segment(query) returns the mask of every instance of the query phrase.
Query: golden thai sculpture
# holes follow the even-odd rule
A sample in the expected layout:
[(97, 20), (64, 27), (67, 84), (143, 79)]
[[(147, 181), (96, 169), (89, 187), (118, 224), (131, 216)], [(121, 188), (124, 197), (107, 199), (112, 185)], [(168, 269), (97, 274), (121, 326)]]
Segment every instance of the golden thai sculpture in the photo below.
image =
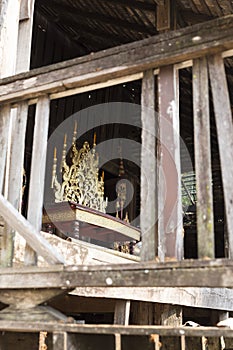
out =
[(60, 171), (62, 172), (62, 183), (59, 183), (57, 173), (57, 151), (55, 146), (54, 151), (54, 156), (52, 178), (51, 186), (54, 190), (55, 200), (56, 203), (61, 202), (68, 201), (83, 205), (88, 207), (106, 213), (107, 202), (104, 198), (104, 171), (99, 180), (99, 158), (96, 149), (96, 134), (94, 134), (94, 140), (92, 149), (87, 141), (84, 142), (82, 148), (78, 150), (76, 146), (77, 124), (75, 125), (71, 150), (68, 154), (71, 159), (71, 165), (68, 165), (66, 160), (67, 156), (67, 136), (65, 133)]

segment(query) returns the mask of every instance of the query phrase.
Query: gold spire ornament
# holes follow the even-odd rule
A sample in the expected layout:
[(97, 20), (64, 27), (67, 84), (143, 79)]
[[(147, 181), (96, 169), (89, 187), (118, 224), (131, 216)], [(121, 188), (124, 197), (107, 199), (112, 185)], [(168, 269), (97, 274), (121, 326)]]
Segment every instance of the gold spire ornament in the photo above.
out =
[(87, 141), (84, 142), (82, 148), (78, 150), (76, 146), (77, 124), (75, 121), (71, 150), (70, 154), (71, 160), (71, 165), (69, 166), (66, 161), (67, 135), (64, 135), (64, 140), (61, 164), (62, 179), (62, 183), (59, 183), (57, 176), (57, 152), (55, 146), (54, 155), (51, 187), (54, 189), (55, 201), (56, 203), (60, 202), (69, 201), (86, 206), (104, 213), (106, 212), (107, 202), (104, 198), (104, 177), (103, 172), (99, 181), (99, 160), (98, 155), (96, 152), (96, 134), (94, 134), (93, 145), (92, 149)]

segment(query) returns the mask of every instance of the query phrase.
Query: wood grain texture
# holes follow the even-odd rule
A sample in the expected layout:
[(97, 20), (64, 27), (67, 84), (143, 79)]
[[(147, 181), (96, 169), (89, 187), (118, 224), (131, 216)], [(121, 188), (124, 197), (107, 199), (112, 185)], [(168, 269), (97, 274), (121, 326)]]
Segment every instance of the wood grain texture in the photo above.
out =
[[(69, 286), (72, 290), (76, 287), (172, 287), (222, 287), (232, 287), (233, 283), (233, 266), (227, 264), (218, 265), (213, 261), (208, 265), (201, 262), (197, 265), (193, 260), (190, 267), (184, 263), (167, 265), (166, 263), (160, 264), (145, 263), (143, 264), (109, 265), (106, 269), (106, 265), (90, 266), (70, 266), (64, 267), (64, 270), (55, 271), (48, 268), (46, 269), (36, 268), (33, 270), (28, 267), (17, 272), (17, 270), (2, 269), (0, 272), (0, 289), (17, 288), (60, 288)], [(51, 247), (47, 245), (37, 237), (35, 233), (31, 230), (31, 234), (32, 246), (39, 250), (44, 248), (43, 254), (49, 260), (49, 254)], [(50, 260), (56, 263), (63, 261), (57, 257), (54, 252), (50, 254)], [(20, 224), (20, 231), (27, 226)], [(3, 207), (2, 203), (2, 198), (0, 196), (1, 212)]]
[(20, 7), (20, 16), (19, 27), (18, 38), (17, 53), (16, 70), (16, 74), (27, 71), (29, 70), (30, 66), (31, 49), (32, 35), (33, 20), (34, 4), (35, 0), (21, 0)]
[(158, 126), (158, 145), (157, 149), (158, 169), (158, 224), (159, 256), (162, 262), (167, 256), (181, 260), (183, 256), (183, 243), (182, 220), (181, 189), (180, 145), (179, 118), (179, 111), (176, 109), (179, 103), (178, 84), (178, 74), (173, 66), (161, 67), (158, 78), (159, 103)]
[(15, 74), (15, 68), (17, 52), (18, 25), (19, 18), (20, 4), (20, 0), (6, 0), (1, 2), (0, 11), (0, 21), (1, 25), (0, 30), (0, 76), (2, 78)]
[[(32, 156), (31, 169), (29, 189), (28, 206), (27, 218), (30, 223), (35, 227), (37, 232), (41, 230), (42, 220), (43, 199), (44, 193), (45, 171), (46, 162), (47, 144), (49, 121), (49, 117), (50, 103), (49, 98), (46, 96), (40, 98), (37, 103), (36, 110), (35, 125), (34, 130), (33, 145)], [(37, 259), (36, 260), (36, 255), (31, 249), (31, 247), (26, 246), (25, 253), (25, 264), (35, 264)]]
[(114, 316), (114, 324), (125, 325), (129, 325), (130, 307), (130, 300), (117, 300), (115, 305)]
[[(26, 102), (22, 102), (19, 106), (17, 110), (12, 110), (12, 121), (11, 142), (9, 162), (8, 179), (7, 198), (10, 203), (18, 210), (20, 209), (22, 197), (23, 164), (24, 162), (25, 137), (26, 131), (27, 117), (28, 107)], [(1, 261), (1, 266), (11, 266), (13, 258), (14, 250), (14, 239), (15, 233), (9, 225), (6, 225), (4, 231), (2, 242)]]
[(4, 180), (5, 168), (6, 160), (6, 156), (8, 144), (9, 127), (10, 117), (11, 110), (10, 105), (0, 106), (0, 165), (1, 163), (0, 172), (0, 193), (2, 193)]
[(15, 101), (27, 98), (34, 98), (46, 93), (52, 93), (64, 91), (70, 89), (102, 82), (127, 75), (141, 72), (152, 68), (156, 68), (165, 65), (177, 63), (209, 54), (230, 49), (233, 47), (233, 15), (226, 17), (189, 27), (177, 30), (146, 39), (142, 41), (125, 45), (65, 62), (42, 68), (0, 81), (1, 89), (0, 102)]
[(155, 80), (153, 70), (145, 72), (142, 82), (141, 109), (142, 131), (141, 139), (142, 137), (141, 154), (141, 200), (140, 219), (141, 233), (142, 247), (140, 256), (141, 256), (142, 261), (154, 260), (158, 253), (157, 220), (157, 193), (156, 188), (157, 176), (156, 143), (156, 123), (155, 100)]
[(134, 335), (147, 336), (151, 334), (158, 334), (164, 336), (179, 336), (183, 335), (189, 337), (200, 337), (205, 335), (207, 337), (213, 337), (224, 336), (229, 338), (233, 338), (233, 334), (232, 330), (226, 328), (208, 327), (182, 327), (160, 326), (146, 326), (141, 325), (135, 326), (105, 325), (82, 325), (73, 323), (53, 322), (28, 322), (0, 321), (0, 328), (2, 332), (7, 330), (17, 332), (36, 332), (45, 330), (49, 332), (63, 332), (87, 334), (101, 334), (105, 335), (112, 334), (130, 335)]
[(190, 287), (183, 288), (171, 287), (173, 288), (155, 287), (118, 287), (114, 288), (94, 287), (92, 288), (78, 287), (71, 293), (74, 295), (86, 297), (111, 298), (121, 298), (133, 300), (141, 300), (142, 302), (165, 303), (192, 307), (196, 307), (220, 310), (226, 310), (233, 311), (233, 293), (231, 289), (227, 288), (194, 288)]
[(8, 224), (11, 227), (16, 231), (26, 240), (33, 250), (34, 250), (45, 259), (48, 263), (55, 264), (63, 264), (64, 262), (63, 258), (58, 254), (56, 252), (54, 248), (48, 244), (46, 240), (42, 236), (8, 201), (0, 194), (0, 213), (4, 219)]
[(197, 196), (197, 220), (198, 242), (198, 257), (201, 258), (208, 257), (213, 259), (215, 255), (214, 232), (213, 209), (212, 182), (211, 157), (210, 132), (209, 95), (208, 74), (207, 61), (205, 57), (201, 59), (194, 60), (193, 67), (193, 101), (194, 123), (194, 135), (195, 157), (196, 186)]
[(233, 181), (233, 166), (232, 162), (233, 156), (233, 128), (231, 107), (226, 76), (225, 72), (224, 63), (220, 54), (208, 57), (210, 79), (212, 91), (215, 116), (219, 148), (221, 166), (223, 187), (225, 207), (227, 230), (228, 230), (229, 248), (229, 257), (233, 259), (233, 189), (232, 185)]

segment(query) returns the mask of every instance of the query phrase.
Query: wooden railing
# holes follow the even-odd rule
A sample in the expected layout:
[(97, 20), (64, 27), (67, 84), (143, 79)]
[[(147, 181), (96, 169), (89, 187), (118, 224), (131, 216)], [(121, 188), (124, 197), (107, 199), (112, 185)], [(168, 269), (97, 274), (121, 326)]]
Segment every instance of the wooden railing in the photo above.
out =
[[(198, 258), (214, 258), (213, 204), (211, 186), (209, 103), (208, 79), (210, 79), (217, 128), (229, 244), (229, 258), (233, 257), (233, 186), (232, 146), (233, 139), (232, 118), (223, 57), (232, 56), (233, 42), (233, 15), (202, 24), (153, 37), (139, 42), (126, 45), (7, 78), (0, 81), (0, 101), (1, 105), (0, 132), (0, 188), (8, 188), (5, 198), (0, 195), (0, 214), (7, 223), (2, 239), (2, 267), (11, 266), (12, 260), (14, 230), (24, 237), (28, 244), (25, 257), (25, 264), (36, 264), (36, 253), (43, 256), (50, 264), (63, 263), (63, 259), (41, 237), (39, 233), (41, 223), (43, 200), (46, 144), (49, 124), (50, 100), (132, 80), (142, 78), (142, 150), (148, 148), (152, 153), (157, 155), (157, 164), (152, 169), (146, 154), (142, 151), (141, 172), (141, 194), (142, 264), (104, 267), (50, 267), (42, 270), (31, 268), (17, 270), (2, 269), (0, 274), (1, 288), (6, 290), (17, 289), (24, 292), (25, 288), (35, 291), (42, 289), (67, 290), (77, 287), (133, 287), (233, 287), (233, 272), (232, 263), (229, 259), (214, 261), (179, 262), (158, 264), (153, 261), (158, 256), (162, 262), (168, 257), (181, 260), (183, 256), (183, 239), (181, 219), (181, 183), (179, 141), (175, 130), (179, 130), (179, 110), (178, 71), (181, 67), (193, 65), (193, 101), (197, 190)], [(232, 330), (212, 328), (191, 329), (182, 327), (174, 328), (142, 326), (84, 326), (73, 324), (24, 322), (0, 320), (1, 331), (36, 332), (44, 330), (54, 333), (54, 348), (68, 349), (71, 338), (67, 339), (67, 333), (78, 333), (84, 343), (93, 343), (95, 338), (83, 339), (86, 334), (112, 335), (110, 348), (120, 350), (122, 343), (126, 346), (139, 348), (158, 349), (162, 343), (175, 349), (187, 349), (190, 337), (195, 337), (199, 348), (205, 349), (205, 340), (203, 336), (209, 337), (208, 349), (215, 349), (221, 335), (232, 339)], [(24, 219), (18, 212), (22, 176), (27, 115), (29, 104), (36, 104), (36, 111), (28, 206), (28, 220)], [(170, 194), (175, 191), (175, 198), (171, 197), (173, 208), (173, 225), (168, 234), (166, 230), (169, 222), (171, 211), (163, 196), (161, 174), (163, 170)], [(169, 183), (166, 161), (166, 146), (172, 154), (177, 175)], [(159, 113), (157, 118), (155, 114), (155, 99), (154, 74), (158, 74)], [(10, 132), (10, 116), (15, 113), (11, 127), (14, 133), (11, 139), (11, 153), (7, 152)], [(165, 208), (156, 224), (157, 214), (164, 204)], [(171, 127), (167, 129), (164, 120), (168, 121), (172, 115)], [(146, 186), (144, 174), (148, 174), (149, 184)], [(135, 335), (135, 339), (125, 339), (129, 335)], [(158, 136), (160, 142), (156, 142), (154, 134)], [(189, 349), (193, 349), (193, 338)], [(16, 106), (18, 112), (12, 112)], [(153, 112), (148, 115), (147, 109)], [(153, 130), (148, 134), (148, 128)], [(152, 187), (153, 191), (146, 190)]]
[[(5, 181), (10, 184), (7, 198), (16, 209), (19, 205), (21, 176), (23, 166), (24, 146), (28, 105), (36, 103), (36, 113), (28, 205), (28, 220), (38, 232), (41, 224), (45, 167), (45, 155), (48, 132), (50, 105), (49, 101), (53, 99), (137, 79), (142, 77), (142, 150), (149, 147), (151, 152), (157, 155), (156, 168), (151, 169), (146, 155), (142, 152), (141, 202), (142, 260), (153, 260), (157, 255), (162, 262), (167, 256), (181, 260), (183, 256), (183, 237), (181, 219), (181, 183), (179, 143), (175, 130), (179, 130), (179, 106), (178, 71), (181, 67), (193, 65), (193, 99), (197, 190), (198, 240), (198, 258), (214, 257), (213, 209), (211, 187), (210, 145), (209, 141), (208, 78), (211, 83), (218, 137), (226, 212), (226, 218), (229, 240), (229, 253), (231, 258), (233, 253), (233, 234), (232, 230), (233, 214), (232, 200), (233, 196), (233, 189), (231, 185), (233, 179), (232, 154), (232, 118), (223, 58), (232, 54), (229, 50), (233, 48), (233, 15), (223, 18), (146, 39), (142, 41), (125, 45), (65, 62), (19, 74), (0, 81), (1, 124), (0, 129), (1, 138), (0, 153), (1, 160), (0, 181), (1, 189), (3, 184), (6, 159), (10, 112), (17, 106), (17, 114), (13, 121), (14, 136), (11, 140), (12, 151), (8, 157), (9, 170)], [(168, 236), (166, 229), (171, 213), (162, 193), (161, 171), (164, 171), (170, 196), (175, 191), (175, 198), (173, 198), (174, 222)], [(11, 266), (13, 243), (11, 230), (9, 228), (3, 239), (2, 250), (4, 258), (3, 266)], [(166, 165), (166, 147), (173, 156), (177, 177), (170, 182), (166, 176), (168, 172)], [(146, 110), (155, 110), (154, 74), (158, 74), (159, 113), (157, 119), (155, 112), (148, 116)], [(11, 226), (17, 227), (8, 218), (15, 216), (2, 198), (1, 203), (1, 214)], [(34, 252), (27, 246), (25, 258), (25, 264), (32, 264), (36, 261)], [(149, 174), (151, 188), (156, 189), (147, 193), (144, 174)], [(156, 217), (161, 205), (165, 205), (165, 209), (155, 225)], [(167, 131), (164, 120), (168, 121), (172, 114), (171, 127)], [(154, 130), (160, 141), (156, 143), (154, 133), (147, 133), (148, 127)], [(35, 243), (32, 248), (41, 254), (39, 247)], [(18, 232), (25, 236), (21, 228)], [(18, 217), (23, 226), (23, 219)], [(145, 207), (146, 202), (152, 205)], [(169, 109), (172, 104), (172, 113)], [(204, 161), (206, 166), (201, 166)]]

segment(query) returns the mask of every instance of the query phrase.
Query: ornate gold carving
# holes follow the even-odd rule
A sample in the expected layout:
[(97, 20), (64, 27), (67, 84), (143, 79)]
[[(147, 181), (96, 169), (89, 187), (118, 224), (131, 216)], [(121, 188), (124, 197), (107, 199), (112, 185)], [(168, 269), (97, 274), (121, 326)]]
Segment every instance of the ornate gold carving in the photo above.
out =
[(55, 146), (54, 151), (54, 156), (51, 187), (54, 188), (55, 202), (71, 201), (105, 213), (108, 199), (104, 200), (104, 172), (99, 181), (99, 158), (96, 152), (96, 133), (94, 136), (93, 148), (91, 149), (89, 144), (86, 140), (79, 151), (76, 146), (77, 124), (75, 124), (73, 136), (72, 146), (70, 154), (71, 160), (71, 165), (68, 165), (66, 160), (67, 148), (67, 136), (65, 133), (60, 171), (62, 172), (62, 184), (59, 183), (57, 175), (57, 151)]
[(122, 157), (120, 160), (119, 173), (119, 178), (122, 178), (116, 185), (117, 198), (116, 203), (116, 217), (129, 223), (128, 212), (126, 212), (125, 217), (124, 219), (124, 208), (126, 203), (127, 197), (127, 184), (124, 177), (125, 173), (123, 161)]

